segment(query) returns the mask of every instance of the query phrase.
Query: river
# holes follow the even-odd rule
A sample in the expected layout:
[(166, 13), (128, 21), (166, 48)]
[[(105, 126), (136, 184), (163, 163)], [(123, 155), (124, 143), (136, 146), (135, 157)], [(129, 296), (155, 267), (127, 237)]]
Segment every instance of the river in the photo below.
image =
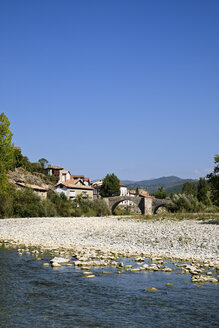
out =
[[(112, 273), (104, 274), (99, 274), (104, 270), (100, 268), (93, 271), (97, 276), (92, 279), (85, 279), (82, 275), (81, 270), (74, 267), (62, 266), (61, 268), (43, 267), (42, 262), (50, 260), (50, 254), (44, 254), (41, 261), (36, 261), (33, 256), (27, 254), (19, 256), (16, 250), (10, 250), (0, 247), (0, 328), (31, 328), (40, 327), (44, 328), (91, 327), (190, 327), (218, 327), (219, 318), (218, 313), (218, 284), (207, 283), (200, 287), (190, 281), (190, 275), (186, 274), (182, 275), (175, 272), (168, 273), (160, 272), (125, 272), (117, 274), (118, 270), (110, 268), (104, 269)], [(148, 292), (144, 289), (153, 287), (158, 288), (156, 292)], [(174, 285), (166, 286), (169, 282)]]

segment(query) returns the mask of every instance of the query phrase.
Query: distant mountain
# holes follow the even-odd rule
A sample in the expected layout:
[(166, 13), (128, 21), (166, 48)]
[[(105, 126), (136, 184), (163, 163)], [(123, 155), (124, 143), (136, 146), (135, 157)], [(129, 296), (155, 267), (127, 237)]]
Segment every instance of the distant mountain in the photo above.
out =
[(187, 179), (182, 179), (178, 177), (174, 176), (170, 176), (166, 177), (162, 177), (155, 179), (145, 180), (139, 181), (121, 180), (121, 183), (123, 183), (127, 185), (129, 189), (136, 188), (140, 188), (148, 190), (151, 193), (158, 191), (158, 188), (162, 186), (163, 188), (164, 186), (164, 191), (168, 193), (175, 192), (180, 192), (182, 189), (184, 183), (187, 182), (197, 182), (197, 180)]
[(120, 180), (121, 183), (127, 185), (135, 184), (136, 182), (135, 181), (127, 180)]

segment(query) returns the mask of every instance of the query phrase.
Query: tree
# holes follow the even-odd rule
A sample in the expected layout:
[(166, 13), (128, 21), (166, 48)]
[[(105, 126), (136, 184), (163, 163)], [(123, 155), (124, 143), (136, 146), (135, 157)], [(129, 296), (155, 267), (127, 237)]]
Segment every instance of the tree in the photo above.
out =
[(187, 195), (191, 195), (196, 197), (197, 195), (197, 187), (195, 183), (190, 182), (186, 182), (186, 184), (185, 182), (182, 188), (182, 193)]
[(14, 149), (14, 159), (13, 168), (21, 167), (23, 164), (23, 156), (20, 149)]
[(119, 196), (120, 194), (120, 181), (114, 173), (110, 174), (107, 174), (103, 181), (103, 183), (100, 190), (100, 194), (102, 197), (106, 197)]
[(204, 179), (206, 178), (200, 178), (198, 182), (197, 189), (197, 197), (199, 202), (201, 202), (206, 205), (210, 205), (211, 204), (210, 199), (208, 193), (209, 195), (209, 188), (206, 180)]
[(12, 138), (13, 134), (10, 130), (10, 123), (8, 119), (4, 113), (1, 113), (0, 116), (0, 187), (3, 188), (7, 186), (7, 176), (6, 174), (13, 162), (14, 158), (14, 146), (12, 143)]
[(42, 158), (37, 161), (40, 163), (40, 164), (43, 170), (46, 168), (46, 165), (47, 167), (49, 162), (44, 158)]
[(216, 154), (214, 158), (216, 166), (214, 167), (214, 171), (206, 176), (207, 180), (210, 185), (211, 191), (211, 198), (213, 202), (214, 205), (219, 206), (219, 154)]

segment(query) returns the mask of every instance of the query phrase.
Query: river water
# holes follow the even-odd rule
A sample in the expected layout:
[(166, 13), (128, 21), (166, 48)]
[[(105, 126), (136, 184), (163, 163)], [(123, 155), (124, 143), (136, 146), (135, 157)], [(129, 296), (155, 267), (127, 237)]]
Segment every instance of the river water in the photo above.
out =
[[(43, 266), (42, 262), (50, 260), (49, 254), (44, 254), (41, 262), (37, 261), (30, 255), (19, 256), (16, 250), (8, 250), (1, 247), (0, 252), (0, 328), (28, 328), (39, 327), (43, 328), (88, 327), (194, 327), (218, 327), (219, 318), (218, 313), (218, 284), (208, 283), (200, 287), (190, 281), (190, 276), (175, 273), (153, 272), (143, 272), (137, 273), (125, 272), (117, 275), (116, 269), (109, 268), (103, 269), (113, 273), (99, 275), (92, 279), (86, 279), (82, 277), (81, 270), (74, 267), (63, 266), (55, 269)], [(159, 290), (152, 293), (144, 290), (155, 286)], [(96, 269), (95, 274), (100, 274), (102, 269)], [(165, 285), (172, 282), (172, 286)]]

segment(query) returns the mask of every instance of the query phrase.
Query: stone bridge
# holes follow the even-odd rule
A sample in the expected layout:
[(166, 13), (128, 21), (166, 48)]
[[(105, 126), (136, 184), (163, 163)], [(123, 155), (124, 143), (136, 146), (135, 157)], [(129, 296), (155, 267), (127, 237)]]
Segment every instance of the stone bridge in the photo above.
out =
[(117, 196), (113, 197), (103, 198), (104, 200), (107, 204), (112, 214), (117, 205), (126, 200), (128, 200), (132, 202), (138, 206), (140, 210), (142, 215), (150, 215), (155, 214), (158, 208), (166, 206), (172, 202), (169, 200), (152, 198), (150, 197), (143, 197), (135, 196), (137, 197), (127, 196)]

